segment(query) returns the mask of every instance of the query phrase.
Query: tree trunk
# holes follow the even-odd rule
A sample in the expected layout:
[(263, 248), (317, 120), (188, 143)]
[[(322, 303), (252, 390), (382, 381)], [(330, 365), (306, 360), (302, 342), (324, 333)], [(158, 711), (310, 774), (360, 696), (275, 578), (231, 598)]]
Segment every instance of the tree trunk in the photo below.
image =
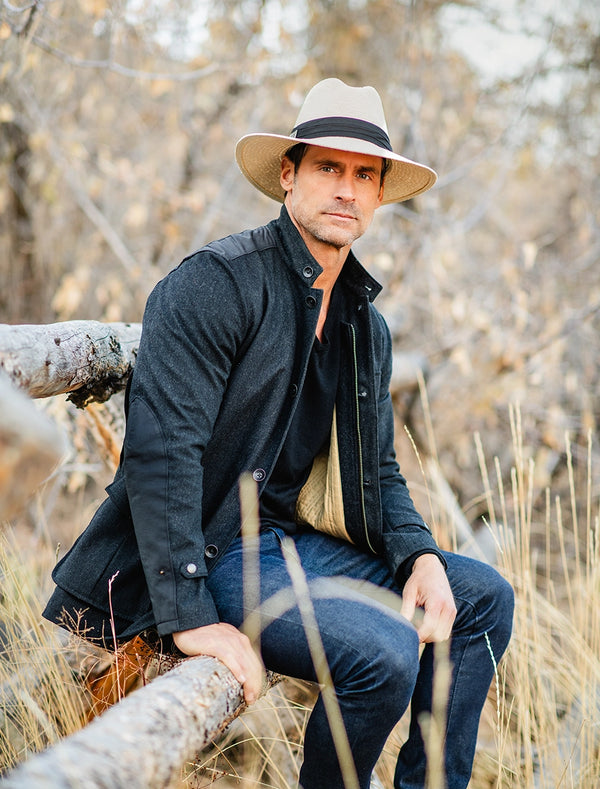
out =
[(36, 399), (69, 392), (69, 398), (80, 408), (92, 401), (103, 402), (124, 387), (134, 365), (141, 332), (141, 324), (112, 323), (106, 324), (95, 321), (71, 321), (46, 325), (0, 325), (0, 369), (4, 369), (15, 385)]
[(180, 777), (182, 767), (204, 749), (219, 732), (244, 709), (240, 684), (220, 661), (209, 657), (196, 657), (184, 660), (173, 669), (127, 696), (81, 730), (41, 754), (35, 755), (11, 772), (2, 782), (3, 789), (162, 789), (170, 786)]
[(13, 386), (10, 380), (0, 370), (0, 401), (3, 405), (0, 409), (0, 520), (9, 520), (50, 473), (66, 450), (66, 440), (64, 435), (54, 423), (38, 410), (29, 398)]

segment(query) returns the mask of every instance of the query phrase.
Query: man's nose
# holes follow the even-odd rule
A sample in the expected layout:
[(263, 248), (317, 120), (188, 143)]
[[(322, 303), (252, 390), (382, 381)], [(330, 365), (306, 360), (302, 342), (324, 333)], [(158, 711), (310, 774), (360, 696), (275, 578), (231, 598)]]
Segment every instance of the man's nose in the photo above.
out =
[(336, 198), (348, 202), (355, 200), (355, 181), (352, 173), (340, 175), (336, 183)]

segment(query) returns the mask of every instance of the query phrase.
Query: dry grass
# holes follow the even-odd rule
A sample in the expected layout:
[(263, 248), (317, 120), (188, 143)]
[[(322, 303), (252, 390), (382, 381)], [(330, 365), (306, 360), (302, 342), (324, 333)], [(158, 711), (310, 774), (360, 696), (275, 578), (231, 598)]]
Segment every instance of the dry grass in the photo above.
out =
[[(570, 484), (570, 500), (565, 503), (547, 491), (535, 490), (535, 466), (526, 459), (518, 410), (512, 413), (514, 461), (509, 492), (502, 488), (500, 471), (496, 465), (497, 489), (493, 495), (484, 463), (482, 469), (493, 522), (489, 526), (497, 534), (501, 548), (500, 565), (516, 590), (516, 614), (513, 640), (499, 671), (497, 753), (482, 753), (475, 776), (488, 772), (489, 778), (477, 778), (476, 786), (513, 787), (556, 787), (589, 789), (600, 784), (600, 640), (600, 563), (598, 510), (592, 491), (591, 438), (589, 442), (587, 471), (583, 490), (576, 490), (569, 437), (565, 437)], [(542, 533), (533, 503), (541, 497), (545, 502)], [(565, 526), (565, 508), (571, 522), (569, 530)]]
[(48, 551), (33, 550), (17, 542), (14, 535), (7, 529), (0, 537), (0, 572), (2, 579), (2, 592), (0, 598), (1, 651), (0, 656), (0, 770), (3, 772), (21, 762), (34, 752), (45, 748), (81, 727), (85, 720), (86, 702), (75, 676), (71, 652), (65, 649), (58, 638), (58, 634), (40, 622), (40, 590), (48, 587), (47, 579), (53, 561)]

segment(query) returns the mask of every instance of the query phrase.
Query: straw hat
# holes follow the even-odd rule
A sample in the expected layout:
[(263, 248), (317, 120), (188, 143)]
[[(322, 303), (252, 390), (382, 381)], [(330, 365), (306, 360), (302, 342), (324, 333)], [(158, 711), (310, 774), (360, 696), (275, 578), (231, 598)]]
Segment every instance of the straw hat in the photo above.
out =
[(289, 136), (263, 133), (247, 134), (239, 140), (236, 147), (236, 159), (242, 172), (251, 183), (263, 193), (282, 203), (285, 196), (280, 184), (280, 162), (285, 152), (293, 145), (301, 142), (322, 147), (377, 156), (390, 160), (391, 166), (385, 177), (383, 204), (406, 200), (432, 188), (438, 177), (432, 169), (393, 152), (388, 133), (381, 99), (374, 87), (351, 87), (335, 77), (318, 82), (309, 92), (300, 111), (294, 128)]

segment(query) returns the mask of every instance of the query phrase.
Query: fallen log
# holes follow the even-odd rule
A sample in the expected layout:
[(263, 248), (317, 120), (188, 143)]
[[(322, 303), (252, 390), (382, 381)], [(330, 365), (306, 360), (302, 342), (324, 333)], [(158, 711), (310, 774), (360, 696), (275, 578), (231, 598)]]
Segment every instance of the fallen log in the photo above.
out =
[[(129, 695), (77, 732), (46, 751), (33, 756), (9, 773), (2, 781), (3, 789), (166, 789), (180, 776), (182, 767), (196, 756), (245, 708), (241, 687), (230, 671), (217, 659), (202, 656), (184, 660), (171, 670)], [(269, 687), (279, 678), (271, 676), (265, 688)]]
[(47, 478), (66, 450), (66, 440), (64, 434), (52, 421), (39, 411), (28, 397), (14, 387), (9, 379), (0, 372), (0, 401), (3, 405), (0, 409), (0, 520), (9, 520), (43, 481)]
[(114, 393), (124, 388), (134, 365), (141, 333), (141, 324), (109, 323), (77, 320), (46, 325), (0, 325), (0, 370), (4, 370), (14, 385), (36, 399), (70, 392), (69, 399), (82, 408), (90, 402), (104, 402)]

